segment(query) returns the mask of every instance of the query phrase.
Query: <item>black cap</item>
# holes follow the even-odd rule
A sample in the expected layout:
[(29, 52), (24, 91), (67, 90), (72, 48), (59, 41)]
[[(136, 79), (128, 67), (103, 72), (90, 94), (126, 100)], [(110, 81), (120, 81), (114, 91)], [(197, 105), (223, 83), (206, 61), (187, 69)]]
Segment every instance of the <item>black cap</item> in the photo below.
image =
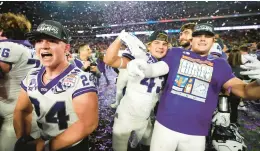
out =
[(66, 30), (61, 23), (56, 21), (50, 20), (45, 20), (38, 26), (36, 31), (33, 31), (25, 34), (26, 38), (30, 41), (34, 41), (34, 40), (43, 38), (44, 36), (45, 38), (48, 37), (55, 38), (65, 42), (65, 43), (69, 43), (69, 36)]
[(202, 35), (204, 34), (213, 36), (215, 35), (214, 28), (211, 24), (203, 23), (199, 24), (196, 25), (192, 34), (192, 37), (194, 37), (198, 35)]
[(153, 42), (151, 41), (157, 40), (166, 41), (168, 44), (169, 39), (168, 41), (168, 36), (166, 32), (164, 31), (155, 31), (149, 36), (148, 41), (148, 43)]

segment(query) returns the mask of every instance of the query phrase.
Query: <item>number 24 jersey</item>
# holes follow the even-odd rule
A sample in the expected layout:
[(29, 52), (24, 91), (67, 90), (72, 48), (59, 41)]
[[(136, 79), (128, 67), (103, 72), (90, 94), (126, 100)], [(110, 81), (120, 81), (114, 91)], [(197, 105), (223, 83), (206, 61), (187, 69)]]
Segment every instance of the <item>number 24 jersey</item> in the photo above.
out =
[(42, 81), (42, 78), (45, 71), (45, 67), (38, 69), (31, 70), (21, 84), (22, 88), (26, 91), (38, 117), (37, 123), (42, 132), (43, 137), (46, 137), (46, 139), (56, 136), (62, 132), (78, 120), (78, 118), (74, 110), (72, 102), (74, 98), (85, 93), (92, 92), (98, 92), (95, 86), (92, 78), (90, 78), (90, 74), (82, 71), (78, 68), (71, 64), (70, 64), (66, 70), (61, 73), (61, 74), (45, 85)]

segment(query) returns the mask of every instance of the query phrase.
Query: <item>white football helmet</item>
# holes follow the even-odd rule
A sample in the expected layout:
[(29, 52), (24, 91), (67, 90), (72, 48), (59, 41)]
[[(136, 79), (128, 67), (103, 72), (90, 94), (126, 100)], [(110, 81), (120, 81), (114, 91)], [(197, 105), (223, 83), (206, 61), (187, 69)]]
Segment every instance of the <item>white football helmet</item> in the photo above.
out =
[(214, 129), (212, 135), (212, 143), (216, 151), (246, 151), (247, 147), (244, 142), (244, 139), (240, 134), (236, 125), (231, 123), (229, 127), (218, 126), (214, 126)]

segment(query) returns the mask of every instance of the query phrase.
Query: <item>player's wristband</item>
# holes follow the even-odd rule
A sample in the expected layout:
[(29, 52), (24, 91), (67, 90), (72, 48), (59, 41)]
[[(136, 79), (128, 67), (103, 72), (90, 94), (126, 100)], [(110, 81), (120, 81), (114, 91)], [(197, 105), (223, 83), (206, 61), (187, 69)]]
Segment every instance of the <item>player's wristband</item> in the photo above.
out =
[(46, 140), (45, 143), (44, 147), (44, 151), (50, 151), (50, 140)]

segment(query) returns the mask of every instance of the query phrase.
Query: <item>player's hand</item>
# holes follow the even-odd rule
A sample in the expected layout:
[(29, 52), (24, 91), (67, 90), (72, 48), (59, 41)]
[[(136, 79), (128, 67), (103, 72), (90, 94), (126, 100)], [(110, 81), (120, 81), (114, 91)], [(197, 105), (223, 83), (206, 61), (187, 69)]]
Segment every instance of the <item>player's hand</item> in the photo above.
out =
[(15, 144), (14, 151), (26, 151), (24, 150), (29, 151), (36, 151), (36, 146), (34, 142), (35, 139), (29, 135), (30, 136), (23, 136), (18, 139)]
[(136, 36), (126, 32), (125, 31), (124, 29), (123, 32), (122, 30), (118, 37), (126, 44), (130, 51), (131, 51), (133, 57), (134, 56), (136, 58), (141, 58), (146, 56), (147, 50), (146, 52), (146, 47), (143, 43), (143, 42), (139, 40)]
[(90, 66), (90, 71), (95, 72), (97, 72), (97, 66)]
[(127, 64), (127, 68), (128, 74), (131, 78), (132, 79), (134, 80), (136, 78), (141, 78), (141, 79), (145, 78), (145, 70), (147, 69), (148, 65), (148, 63), (146, 61), (138, 59), (135, 59), (131, 61)]
[(117, 106), (120, 104), (116, 101), (115, 103), (110, 104), (110, 107), (114, 109), (118, 107)]
[(212, 122), (216, 124), (217, 125), (223, 126), (224, 127), (228, 127), (230, 124), (230, 113), (225, 113), (219, 112), (215, 114), (212, 120)]
[(91, 64), (90, 61), (85, 61), (83, 65), (83, 66), (86, 70), (90, 65)]
[(257, 58), (256, 56), (248, 55), (244, 55), (244, 57), (247, 61), (247, 63), (244, 63), (246, 64), (239, 66), (243, 69), (249, 70), (247, 71), (243, 71), (239, 73), (242, 75), (247, 75), (252, 79), (260, 79), (260, 62)]

